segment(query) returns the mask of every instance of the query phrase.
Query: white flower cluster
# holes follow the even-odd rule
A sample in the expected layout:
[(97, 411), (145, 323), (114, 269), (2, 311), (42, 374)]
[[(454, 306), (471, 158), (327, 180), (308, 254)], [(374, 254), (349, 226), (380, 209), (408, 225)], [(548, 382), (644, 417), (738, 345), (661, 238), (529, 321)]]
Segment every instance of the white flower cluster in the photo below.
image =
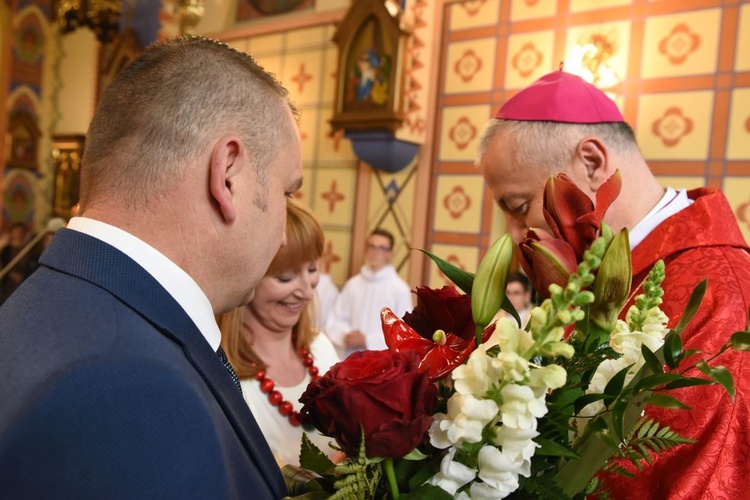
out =
[[(513, 320), (505, 318), (498, 321), (492, 338), (471, 354), (466, 364), (457, 367), (452, 373), (455, 391), (447, 403), (447, 414), (437, 413), (430, 431), (432, 445), (440, 449), (450, 449), (441, 462), (440, 471), (428, 481), (458, 498), (487, 499), (505, 498), (519, 487), (519, 474), (529, 478), (531, 459), (538, 445), (531, 440), (538, 436), (536, 421), (547, 413), (545, 398), (548, 391), (563, 386), (567, 375), (564, 369), (557, 365), (538, 367), (531, 364), (524, 356), (535, 355), (532, 335), (518, 328)], [(454, 459), (459, 450), (468, 450), (480, 445), (476, 469)], [(487, 354), (492, 345), (499, 345), (500, 351), (495, 357)], [(463, 492), (456, 492), (471, 481), (470, 496)]]
[[(640, 312), (636, 306), (631, 306), (626, 315), (626, 321), (618, 320), (609, 342), (611, 348), (622, 356), (618, 358), (605, 360), (598, 367), (587, 389), (585, 394), (602, 393), (613, 376), (626, 367), (632, 365), (628, 371), (625, 380), (626, 386), (646, 362), (641, 353), (641, 346), (645, 345), (653, 352), (657, 351), (664, 343), (664, 339), (669, 330), (667, 327), (668, 317), (659, 307), (654, 307), (647, 311), (641, 330), (636, 329), (632, 318)], [(588, 417), (577, 419), (578, 433), (582, 432), (589, 420), (603, 409), (603, 404), (600, 400), (583, 407), (579, 413), (578, 417)]]

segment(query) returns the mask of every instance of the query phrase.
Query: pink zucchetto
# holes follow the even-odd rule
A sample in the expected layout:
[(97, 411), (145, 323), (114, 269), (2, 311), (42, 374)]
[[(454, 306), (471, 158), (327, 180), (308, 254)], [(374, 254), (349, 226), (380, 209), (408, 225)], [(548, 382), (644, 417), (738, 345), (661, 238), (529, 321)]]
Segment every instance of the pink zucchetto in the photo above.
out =
[(575, 75), (558, 70), (542, 77), (509, 99), (497, 112), (496, 118), (521, 121), (546, 121), (583, 124), (590, 123), (623, 122), (624, 118), (613, 101), (597, 88)]

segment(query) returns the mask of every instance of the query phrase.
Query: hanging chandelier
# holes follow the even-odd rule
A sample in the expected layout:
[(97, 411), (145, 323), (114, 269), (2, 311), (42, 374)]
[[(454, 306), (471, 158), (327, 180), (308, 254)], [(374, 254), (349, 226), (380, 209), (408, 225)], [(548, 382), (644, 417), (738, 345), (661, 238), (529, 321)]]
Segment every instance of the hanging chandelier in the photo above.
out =
[(61, 0), (57, 9), (58, 21), (61, 31), (67, 33), (74, 31), (80, 27), (87, 27), (93, 31), (98, 41), (105, 43), (112, 41), (118, 33), (121, 10), (121, 0)]

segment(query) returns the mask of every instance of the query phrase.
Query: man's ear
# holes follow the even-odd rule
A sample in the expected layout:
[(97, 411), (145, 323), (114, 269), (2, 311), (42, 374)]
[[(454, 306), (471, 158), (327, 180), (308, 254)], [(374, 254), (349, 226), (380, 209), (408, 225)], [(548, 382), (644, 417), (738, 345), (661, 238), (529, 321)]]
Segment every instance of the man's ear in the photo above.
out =
[(211, 155), (209, 181), (209, 186), (211, 195), (218, 205), (222, 215), (226, 222), (233, 222), (236, 217), (235, 196), (235, 177), (241, 169), (243, 162), (243, 148), (241, 139), (235, 135), (228, 135), (220, 138), (213, 148)]
[(575, 153), (577, 162), (580, 162), (584, 166), (586, 173), (586, 180), (590, 189), (594, 192), (614, 173), (614, 166), (610, 164), (610, 157), (606, 146), (598, 137), (592, 136), (586, 136), (579, 142)]

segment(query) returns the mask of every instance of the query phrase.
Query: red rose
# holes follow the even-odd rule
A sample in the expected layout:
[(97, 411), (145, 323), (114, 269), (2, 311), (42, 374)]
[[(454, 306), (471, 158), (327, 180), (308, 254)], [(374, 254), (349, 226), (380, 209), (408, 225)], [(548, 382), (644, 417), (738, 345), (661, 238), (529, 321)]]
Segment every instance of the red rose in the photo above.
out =
[(362, 427), (364, 429), (366, 456), (400, 458), (414, 450), (424, 437), (433, 420), (431, 415), (438, 391), (430, 381), (425, 369), (419, 369), (420, 359), (414, 351), (400, 352), (385, 350), (356, 352), (332, 367), (326, 375), (311, 383), (299, 400), (304, 405), (300, 412), (299, 419), (302, 423), (311, 423), (326, 436), (333, 437), (341, 448), (351, 456), (357, 456), (360, 444)]

